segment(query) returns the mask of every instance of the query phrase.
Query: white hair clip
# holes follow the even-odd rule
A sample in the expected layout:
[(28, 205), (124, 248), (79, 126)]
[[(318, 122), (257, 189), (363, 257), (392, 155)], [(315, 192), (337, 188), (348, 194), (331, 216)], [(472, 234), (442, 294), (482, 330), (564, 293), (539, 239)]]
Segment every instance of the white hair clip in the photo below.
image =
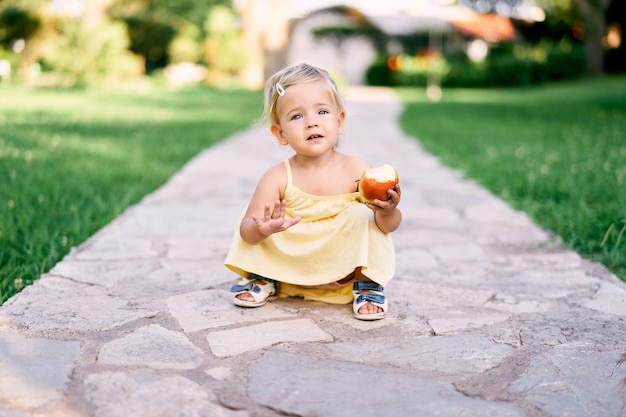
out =
[(276, 90), (281, 97), (284, 96), (285, 92), (285, 89), (278, 83), (276, 83)]

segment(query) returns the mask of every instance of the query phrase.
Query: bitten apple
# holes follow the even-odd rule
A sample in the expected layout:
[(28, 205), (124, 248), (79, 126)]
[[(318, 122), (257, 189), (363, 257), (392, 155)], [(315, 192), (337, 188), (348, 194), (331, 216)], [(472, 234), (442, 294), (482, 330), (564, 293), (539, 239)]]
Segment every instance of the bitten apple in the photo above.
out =
[(381, 166), (368, 169), (363, 174), (359, 181), (358, 188), (359, 193), (367, 203), (372, 203), (376, 199), (384, 201), (388, 200), (388, 196), (387, 191), (395, 186), (399, 182), (398, 173), (391, 165), (386, 164)]

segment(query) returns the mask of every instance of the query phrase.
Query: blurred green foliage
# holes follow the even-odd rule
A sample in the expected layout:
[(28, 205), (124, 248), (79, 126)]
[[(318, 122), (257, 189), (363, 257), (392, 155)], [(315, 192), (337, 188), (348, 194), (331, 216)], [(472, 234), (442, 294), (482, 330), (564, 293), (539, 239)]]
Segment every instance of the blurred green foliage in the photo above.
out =
[(230, 0), (209, 0), (205, 1), (185, 0), (156, 0), (147, 2), (142, 0), (115, 0), (108, 10), (109, 15), (114, 19), (125, 22), (128, 26), (131, 42), (130, 49), (145, 59), (147, 73), (160, 68), (171, 62), (184, 62), (189, 59), (196, 59), (190, 62), (198, 62), (203, 57), (201, 41), (206, 35), (203, 24), (215, 6), (230, 6)]
[[(511, 43), (503, 43), (493, 48), (483, 62), (472, 62), (464, 51), (457, 51), (444, 56), (412, 56), (404, 53), (396, 57), (381, 55), (378, 59), (368, 70), (366, 77), (369, 85), (406, 86), (426, 86), (431, 73), (436, 72), (440, 78), (441, 85), (445, 87), (475, 87), (528, 85), (548, 81), (572, 79), (583, 77), (586, 71), (586, 56), (582, 46), (564, 43), (543, 42), (537, 45), (522, 45)], [(389, 64), (389, 58), (399, 60), (398, 68), (393, 68)]]
[(204, 23), (204, 29), (207, 35), (204, 45), (204, 59), (208, 69), (207, 80), (209, 85), (227, 85), (233, 82), (236, 78), (239, 72), (246, 65), (245, 46), (237, 28), (237, 17), (230, 8), (223, 6), (217, 6), (212, 9)]
[(43, 51), (42, 58), (43, 64), (50, 67), (55, 74), (62, 79), (53, 79), (54, 85), (82, 86), (98, 84), (111, 79), (125, 79), (140, 76), (143, 72), (143, 62), (128, 50), (129, 42), (125, 26), (121, 23), (106, 21), (95, 27), (87, 27), (76, 21), (66, 23), (60, 27), (58, 35), (51, 40), (48, 47)]
[[(98, 18), (96, 23), (86, 23), (85, 17), (78, 18), (50, 12), (49, 1), (31, 0), (2, 0), (0, 4), (0, 60), (8, 60), (13, 68), (10, 79), (34, 85), (72, 87), (93, 85), (120, 79), (132, 78), (145, 73), (150, 74), (165, 68), (168, 64), (185, 62), (211, 66), (214, 74), (231, 76), (241, 70), (245, 64), (243, 60), (240, 29), (231, 9), (229, 0), (212, 0), (200, 2), (192, 0), (159, 0), (147, 2), (142, 0), (111, 0), (100, 2), (103, 8), (103, 16)], [(230, 13), (228, 35), (209, 33), (206, 23), (211, 17), (214, 8)]]

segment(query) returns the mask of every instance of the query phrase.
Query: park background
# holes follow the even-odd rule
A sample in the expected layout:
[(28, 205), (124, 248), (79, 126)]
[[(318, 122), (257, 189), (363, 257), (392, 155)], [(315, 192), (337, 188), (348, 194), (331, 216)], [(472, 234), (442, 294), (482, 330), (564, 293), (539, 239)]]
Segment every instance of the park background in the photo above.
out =
[(626, 279), (626, 51), (622, 38), (626, 20), (626, 4), (620, 0), (440, 0), (365, 2), (262, 0), (213, 1), (171, 0), (144, 1), (82, 0), (1, 0), (0, 5), (0, 303), (39, 278), (72, 249), (160, 185), (201, 150), (256, 122), (262, 111), (261, 87), (266, 77), (283, 66), (304, 61), (329, 69), (342, 88), (359, 85), (394, 87), (407, 105), (399, 121), (403, 129), (444, 162), (466, 174), (555, 234), (554, 238), (588, 258), (601, 262), (622, 279)]

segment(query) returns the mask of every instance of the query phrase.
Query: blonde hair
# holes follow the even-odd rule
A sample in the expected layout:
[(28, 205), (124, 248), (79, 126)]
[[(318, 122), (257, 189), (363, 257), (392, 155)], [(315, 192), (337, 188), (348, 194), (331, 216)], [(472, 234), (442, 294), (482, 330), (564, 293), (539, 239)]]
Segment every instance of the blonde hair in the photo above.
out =
[(269, 125), (278, 124), (278, 116), (276, 110), (276, 104), (278, 99), (288, 87), (296, 84), (324, 80), (327, 84), (337, 107), (339, 113), (345, 112), (345, 108), (337, 86), (335, 82), (326, 70), (303, 63), (282, 69), (269, 78), (266, 82), (264, 96), (264, 109), (261, 121)]

